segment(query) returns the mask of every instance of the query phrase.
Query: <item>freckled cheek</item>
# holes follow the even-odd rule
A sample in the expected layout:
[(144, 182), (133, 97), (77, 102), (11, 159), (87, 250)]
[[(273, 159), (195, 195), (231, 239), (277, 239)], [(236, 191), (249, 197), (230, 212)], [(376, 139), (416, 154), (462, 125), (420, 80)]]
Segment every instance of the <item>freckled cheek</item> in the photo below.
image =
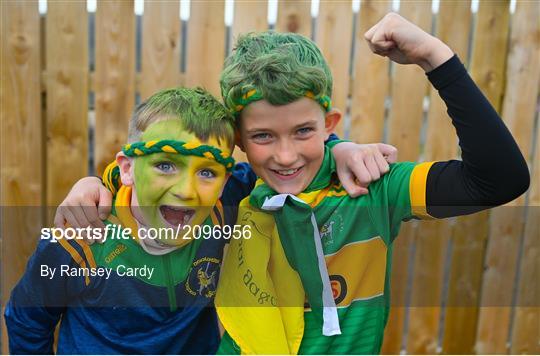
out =
[(246, 147), (246, 154), (254, 170), (258, 166), (262, 166), (271, 158), (272, 154), (272, 150), (271, 145), (264, 145), (248, 144)]
[(311, 149), (310, 151), (307, 151), (305, 155), (309, 158), (310, 161), (321, 161), (324, 155), (324, 150), (315, 150)]
[(324, 155), (324, 141), (316, 139), (312, 140), (308, 140), (304, 141), (302, 145), (298, 151), (300, 153), (310, 161), (314, 161), (321, 160)]

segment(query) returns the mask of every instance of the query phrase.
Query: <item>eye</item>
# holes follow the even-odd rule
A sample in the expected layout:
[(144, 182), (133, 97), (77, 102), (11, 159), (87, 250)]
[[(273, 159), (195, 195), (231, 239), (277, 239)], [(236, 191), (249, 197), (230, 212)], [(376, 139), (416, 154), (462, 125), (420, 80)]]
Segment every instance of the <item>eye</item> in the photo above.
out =
[(216, 177), (216, 173), (212, 170), (208, 169), (203, 169), (198, 172), (199, 177), (206, 179), (211, 179)]
[(306, 135), (310, 133), (315, 130), (311, 127), (305, 127), (298, 129), (297, 132), (300, 135)]
[(258, 133), (251, 136), (251, 139), (256, 142), (266, 142), (270, 140), (272, 138), (270, 134), (268, 133)]
[(176, 167), (175, 166), (173, 163), (169, 162), (160, 162), (155, 165), (156, 170), (157, 169), (163, 173), (169, 174), (174, 172)]

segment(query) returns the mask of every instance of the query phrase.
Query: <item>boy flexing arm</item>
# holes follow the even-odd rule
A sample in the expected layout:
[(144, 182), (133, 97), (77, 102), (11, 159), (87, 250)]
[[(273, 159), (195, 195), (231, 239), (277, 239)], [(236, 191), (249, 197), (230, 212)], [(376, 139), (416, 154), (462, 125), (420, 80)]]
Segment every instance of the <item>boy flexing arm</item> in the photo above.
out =
[[(460, 61), (446, 45), (396, 14), (390, 14), (365, 34), (371, 49), (400, 63), (421, 65), (445, 102), (460, 140), (463, 161), (394, 164), (381, 180), (372, 184), (368, 195), (353, 199), (344, 194), (338, 180), (328, 178), (335, 169), (332, 158), (322, 144), (340, 118), (340, 111), (330, 108), (331, 76), (327, 65), (316, 45), (307, 39), (293, 34), (257, 33), (240, 38), (225, 68), (221, 84), (229, 108), (237, 108), (242, 145), (255, 171), (263, 180), (241, 204), (238, 223), (253, 226), (253, 239), (232, 242), (225, 262), (216, 300), (219, 315), (226, 331), (220, 351), (226, 353), (244, 353), (371, 354), (379, 352), (388, 315), (392, 244), (403, 220), (414, 218), (440, 218), (470, 213), (505, 203), (522, 194), (529, 185), (528, 169), (516, 143), (498, 115), (470, 78)], [(303, 310), (306, 297), (310, 307)]]

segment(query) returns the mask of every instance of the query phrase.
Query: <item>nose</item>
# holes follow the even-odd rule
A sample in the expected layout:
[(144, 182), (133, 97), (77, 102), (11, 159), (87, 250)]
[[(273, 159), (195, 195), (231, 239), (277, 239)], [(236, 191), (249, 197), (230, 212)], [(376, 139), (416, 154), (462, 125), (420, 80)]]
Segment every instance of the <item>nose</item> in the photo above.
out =
[(290, 167), (296, 163), (298, 159), (298, 154), (297, 149), (293, 142), (290, 142), (290, 140), (284, 139), (279, 142), (274, 153), (274, 161), (279, 165), (283, 167)]

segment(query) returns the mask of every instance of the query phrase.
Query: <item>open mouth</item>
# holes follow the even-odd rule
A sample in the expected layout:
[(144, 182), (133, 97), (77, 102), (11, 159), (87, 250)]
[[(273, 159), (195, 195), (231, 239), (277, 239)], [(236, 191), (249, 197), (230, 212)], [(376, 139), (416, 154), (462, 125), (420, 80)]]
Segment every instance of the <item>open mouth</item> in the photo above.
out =
[(173, 226), (188, 225), (192, 218), (195, 214), (195, 210), (193, 209), (182, 207), (166, 205), (160, 206), (160, 211), (163, 218), (167, 223)]
[(279, 178), (284, 179), (291, 179), (297, 176), (301, 171), (303, 167), (304, 166), (296, 168), (283, 170), (277, 170), (271, 169), (271, 171), (275, 173)]

